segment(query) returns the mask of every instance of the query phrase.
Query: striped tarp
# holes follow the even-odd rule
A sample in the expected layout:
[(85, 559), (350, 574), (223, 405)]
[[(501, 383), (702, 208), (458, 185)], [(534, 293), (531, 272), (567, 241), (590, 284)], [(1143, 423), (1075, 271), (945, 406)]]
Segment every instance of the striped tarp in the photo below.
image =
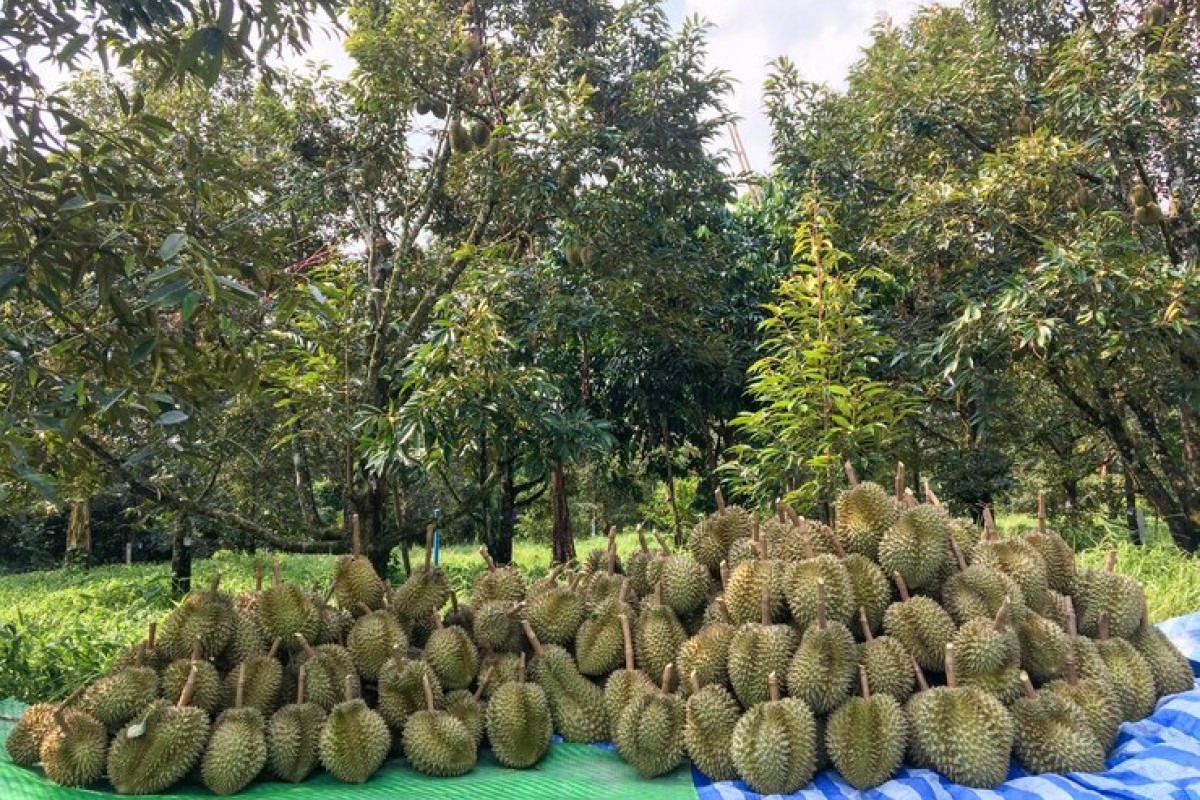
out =
[[(1196, 690), (1162, 699), (1151, 717), (1135, 723), (1125, 723), (1103, 774), (1029, 775), (1014, 760), (1006, 783), (992, 791), (977, 790), (955, 785), (930, 770), (905, 768), (895, 779), (875, 789), (860, 793), (846, 783), (832, 769), (819, 774), (811, 785), (788, 797), (810, 800), (980, 800), (1003, 798), (1007, 800), (1073, 800), (1079, 798), (1119, 798), (1123, 800), (1200, 800), (1200, 680)], [(1195, 674), (1200, 675), (1200, 613), (1167, 621), (1159, 626), (1190, 659)], [(693, 779), (700, 800), (758, 800), (761, 796), (739, 781), (713, 783), (693, 769)]]

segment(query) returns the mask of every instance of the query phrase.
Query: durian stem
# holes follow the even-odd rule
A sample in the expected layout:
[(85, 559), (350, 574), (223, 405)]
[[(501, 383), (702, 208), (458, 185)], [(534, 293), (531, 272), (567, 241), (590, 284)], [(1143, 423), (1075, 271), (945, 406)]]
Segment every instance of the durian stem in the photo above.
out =
[(200, 637), (196, 637), (193, 643), (190, 653), (190, 661), (200, 661), (202, 657), (202, 641)]
[(927, 501), (936, 508), (942, 508), (942, 503), (934, 492), (927, 477), (922, 479), (922, 489)]
[(662, 584), (661, 580), (656, 583), (654, 591), (654, 600), (655, 604), (660, 606), (664, 605)]
[(904, 496), (906, 481), (905, 466), (903, 461), (898, 461), (897, 464), (895, 478), (895, 492), (897, 501), (901, 501)]
[(816, 557), (816, 553), (809, 532), (808, 520), (801, 520), (797, 528), (806, 557), (811, 559)]
[(1038, 495), (1038, 529), (1039, 533), (1046, 534), (1046, 494), (1045, 490), (1039, 490)]
[(893, 580), (903, 602), (908, 602), (911, 598), (908, 588), (904, 579), (899, 571), (893, 571)]
[(272, 561), (273, 586), (278, 587), (282, 586), (281, 565), (280, 560), (277, 555)]
[(533, 649), (535, 654), (539, 657), (543, 656), (545, 651), (535, 632), (530, 624), (528, 620), (522, 620), (521, 623), (523, 630)]
[(726, 600), (724, 596), (717, 597), (717, 604), (722, 613), (725, 620), (727, 621), (731, 621), (731, 619)]
[(693, 694), (700, 694), (701, 688), (698, 678), (698, 673), (696, 670), (692, 670), (689, 676), (689, 683)]
[(864, 664), (859, 664), (858, 669), (860, 684), (862, 695), (865, 700), (870, 700), (871, 696), (870, 686), (866, 668)]
[(769, 697), (772, 702), (778, 702), (780, 699), (780, 692), (776, 673), (773, 670), (768, 676)]
[(760, 538), (761, 524), (761, 519), (756, 511), (753, 521), (751, 532), (751, 541), (756, 545)]
[(434, 526), (431, 522), (426, 528), (425, 556), (424, 565), (426, 572), (432, 568), (432, 556), (433, 544)]
[(392, 660), (397, 676), (403, 670), (405, 658), (405, 654), (399, 643), (392, 646)]
[(1027, 672), (1021, 670), (1020, 675), (1020, 679), (1023, 691), (1026, 697), (1030, 699), (1035, 699), (1037, 695), (1036, 691)]
[(1109, 628), (1109, 622), (1107, 612), (1102, 612), (1099, 616), (1097, 623), (1098, 635), (1098, 639), (1102, 641), (1107, 641), (1110, 635)]
[(608, 574), (611, 575), (615, 573), (616, 559), (616, 546), (617, 526), (613, 525), (610, 528), (606, 553), (606, 566)]
[(960, 571), (965, 571), (967, 568), (967, 564), (960, 547), (954, 536), (953, 531), (948, 529), (947, 534), (949, 547), (954, 557)]
[(190, 703), (196, 688), (198, 666), (192, 663), (189, 672), (188, 677), (182, 689), (176, 705), (179, 708), (185, 707)]
[(353, 680), (354, 676), (347, 674), (344, 680), (344, 698), (347, 702), (356, 699), (356, 694)]
[(625, 668), (628, 673), (635, 672), (635, 657), (632, 639), (632, 635), (629, 617), (625, 614), (619, 615), (622, 629), (625, 664)]
[(916, 659), (912, 657), (911, 662), (920, 691), (928, 691), (930, 687), (923, 671)]
[(276, 637), (273, 641), (271, 646), (267, 655), (268, 658), (273, 659), (277, 658), (282, 642), (282, 637)]
[(903, 500), (908, 508), (915, 508), (920, 504), (912, 490), (907, 487), (904, 491)]
[(583, 578), (583, 573), (572, 573), (568, 582), (568, 591), (574, 592)]
[(1000, 633), (1004, 633), (1007, 618), (1011, 608), (1011, 597), (1007, 595), (998, 610), (994, 620), (994, 629)]
[(459, 607), (456, 592), (452, 590), (450, 594), (450, 600), (452, 609), (452, 613), (457, 615), (459, 612)]
[(874, 641), (865, 607), (860, 606), (858, 615), (861, 628), (864, 635), (864, 640), (869, 643)]
[(363, 611), (364, 616), (373, 613), (372, 609), (364, 603), (360, 602), (356, 606)]
[(625, 605), (628, 601), (630, 587), (630, 582), (626, 579), (623, 578), (620, 582), (620, 586), (618, 592), (618, 602)]
[(799, 526), (802, 519), (794, 507), (787, 503), (784, 503), (784, 508), (788, 518), (788, 521), (794, 526)]
[(1110, 549), (1106, 555), (1104, 566), (1104, 571), (1110, 573), (1114, 571), (1116, 565), (1117, 553), (1115, 549)]
[(664, 538), (660, 532), (654, 530), (653, 534), (660, 548), (661, 553), (664, 555), (670, 555), (670, 551)]
[(757, 547), (759, 559), (764, 561), (768, 560), (769, 555), (768, 552), (767, 541), (765, 537), (760, 537), (757, 543)]
[(1073, 686), (1077, 685), (1079, 680), (1077, 660), (1073, 642), (1068, 647), (1064, 654), (1064, 671), (1066, 680), (1069, 685)]
[(772, 623), (771, 606), (772, 605), (771, 598), (770, 584), (769, 579), (764, 581), (761, 596), (761, 606), (760, 610), (761, 616), (761, 621), (763, 625), (769, 625)]
[(826, 614), (826, 605), (825, 582), (823, 578), (818, 578), (816, 589), (816, 622), (818, 630), (822, 631), (826, 630), (827, 625)]
[(664, 668), (662, 676), (661, 691), (665, 694), (669, 694), (671, 690), (671, 684), (674, 671), (674, 667), (673, 663), (668, 663)]
[(480, 676), (478, 682), (477, 688), (473, 695), (475, 700), (479, 701), (482, 697), (488, 682), (490, 679), (495, 667), (494, 665), (488, 665)]
[(717, 508), (717, 513), (720, 514), (724, 513), (726, 509), (726, 505), (722, 490), (718, 485), (714, 492)]
[(442, 619), (440, 614), (437, 610), (431, 611), (431, 615), (435, 629), (440, 631), (443, 627)]
[(521, 651), (519, 661), (519, 667), (518, 680), (519, 684), (524, 685), (526, 681), (526, 670), (527, 672), (526, 654)]
[(427, 673), (422, 675), (422, 682), (426, 706), (426, 710), (431, 713), (436, 710), (431, 682)]
[(955, 646), (952, 642), (945, 645), (945, 674), (947, 686), (952, 689), (956, 687), (957, 683), (957, 679), (955, 657)]
[(639, 523), (636, 528), (636, 534), (640, 549), (644, 553), (649, 553), (649, 548), (648, 548), (644, 533), (643, 524)]
[(241, 708), (244, 701), (244, 693), (247, 670), (244, 662), (239, 666), (235, 694), (234, 708)]
[(859, 485), (859, 478), (853, 466), (849, 460), (846, 460), (843, 465), (844, 471), (848, 480), (852, 487)]
[(719, 566), (719, 571), (722, 590), (727, 592), (730, 575), (728, 563), (726, 560), (722, 560)]
[(254, 571), (255, 577), (255, 593), (261, 593), (264, 578), (265, 568), (261, 560), (257, 559), (256, 558)]
[(995, 522), (991, 507), (988, 505), (983, 507), (984, 536), (985, 540), (992, 541), (996, 539), (996, 533)]
[(311, 645), (306, 639), (302, 633), (297, 632), (293, 635), (299, 643), (303, 651), (311, 658), (316, 658), (317, 654), (313, 649)]
[(1070, 596), (1065, 596), (1063, 601), (1064, 611), (1064, 619), (1068, 634), (1073, 637), (1078, 635), (1077, 622), (1073, 601)]
[(516, 617), (523, 613), (526, 607), (526, 601), (521, 601), (514, 604), (512, 608), (506, 614), (511, 617)]
[(358, 558), (361, 554), (361, 538), (360, 519), (358, 513), (356, 512), (351, 514), (351, 525), (352, 543), (351, 554), (353, 558)]
[(480, 547), (479, 552), (480, 556), (484, 559), (488, 571), (493, 572), (496, 568), (495, 563), (485, 547)]
[(305, 686), (307, 675), (307, 664), (301, 664), (298, 670), (297, 681), (297, 687), (296, 704), (303, 705), (305, 701)]
[(777, 497), (774, 502), (774, 506), (779, 523), (786, 523), (787, 521), (786, 513), (783, 507), (781, 498)]
[(830, 538), (834, 551), (838, 558), (842, 559), (846, 559), (846, 553), (838, 535), (835, 529), (834, 529)]
[(148, 626), (148, 631), (147, 644), (150, 649), (153, 649), (156, 645), (157, 622), (151, 621)]
[(222, 573), (218, 571), (214, 576), (210, 584), (209, 591), (211, 594), (215, 595), (219, 593), (219, 589), (222, 578)]
[(86, 690), (86, 686), (79, 687), (56, 705), (54, 713), (57, 720), (68, 707), (74, 701)]

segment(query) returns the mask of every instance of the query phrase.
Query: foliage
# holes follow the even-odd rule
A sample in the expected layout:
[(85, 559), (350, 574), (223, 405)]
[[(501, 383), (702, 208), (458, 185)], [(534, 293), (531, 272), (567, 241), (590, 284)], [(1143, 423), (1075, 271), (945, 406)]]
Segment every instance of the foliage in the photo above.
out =
[(833, 480), (845, 459), (855, 460), (880, 449), (908, 413), (904, 393), (872, 377), (871, 370), (892, 347), (865, 312), (864, 296), (872, 281), (881, 277), (875, 270), (854, 267), (833, 242), (831, 213), (815, 197), (806, 198), (792, 253), (798, 262), (792, 275), (780, 282), (776, 301), (767, 305), (759, 360), (751, 366), (749, 394), (757, 407), (733, 420), (744, 438), (730, 452), (737, 459), (726, 468), (741, 492), (762, 503), (778, 497), (806, 506), (831, 499)]

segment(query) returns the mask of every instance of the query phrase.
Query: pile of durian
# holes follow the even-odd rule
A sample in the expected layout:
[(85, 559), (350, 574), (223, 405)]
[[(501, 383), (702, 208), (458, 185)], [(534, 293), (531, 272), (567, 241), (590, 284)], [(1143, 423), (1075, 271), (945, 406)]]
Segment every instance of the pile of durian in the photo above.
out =
[(15, 763), (42, 765), (51, 781), (85, 787), (106, 778), (120, 794), (157, 794), (190, 777), (227, 796), (258, 780), (303, 781), (319, 768), (351, 783), (367, 781), (390, 757), (402, 757), (420, 773), (451, 778), (472, 771), (484, 740), (501, 765), (531, 768), (547, 753), (554, 733), (571, 742), (614, 741), (618, 754), (646, 779), (665, 774), (690, 760), (713, 780), (741, 779), (761, 794), (796, 792), (829, 764), (859, 790), (885, 783), (906, 763), (936, 770), (958, 784), (992, 788), (1005, 780), (1013, 755), (1031, 772), (1101, 771), (1121, 723), (1147, 717), (1158, 698), (1194, 687), (1189, 663), (1147, 618), (1143, 589), (1108, 561), (1103, 569), (1077, 568), (1071, 548), (1046, 526), (1043, 502), (1036, 531), (999, 539), (988, 515), (983, 528), (949, 515), (926, 484), (918, 503), (899, 466), (893, 491), (862, 481), (846, 466), (851, 485), (837, 500), (833, 526), (802, 518), (783, 503), (769, 519), (724, 502), (691, 533), (688, 553), (650, 547), (639, 528), (640, 547), (622, 565), (611, 532), (607, 549), (591, 552), (578, 572), (560, 565), (529, 585), (517, 569), (488, 562), (474, 582), (471, 604), (460, 603), (431, 557), (400, 586), (392, 589), (359, 554), (340, 558), (327, 593), (283, 583), (276, 559), (272, 585), (232, 598), (213, 584), (188, 596), (141, 644), (121, 656), (110, 673), (61, 703), (30, 706), (6, 742)]

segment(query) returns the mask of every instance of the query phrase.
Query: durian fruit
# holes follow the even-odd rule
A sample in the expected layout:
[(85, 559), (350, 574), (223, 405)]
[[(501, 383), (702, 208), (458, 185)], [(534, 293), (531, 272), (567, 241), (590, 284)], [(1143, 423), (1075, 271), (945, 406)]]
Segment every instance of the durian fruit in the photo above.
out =
[(410, 715), (405, 725), (403, 735), (403, 748), (406, 759), (417, 772), (437, 777), (453, 777), (465, 774), (473, 769), (477, 759), (477, 746), (475, 737), (459, 719), (445, 711), (439, 711), (435, 705), (430, 678), (426, 675), (423, 680), (425, 695), (425, 708)]
[(666, 544), (659, 534), (655, 534), (665, 555), (661, 562), (660, 578), (663, 589), (663, 599), (679, 617), (689, 615), (703, 608), (707, 600), (711, 582), (709, 572), (707, 568), (687, 554), (669, 554)]
[(267, 724), (268, 761), (273, 774), (282, 780), (294, 783), (303, 782), (319, 764), (319, 743), (326, 716), (325, 710), (319, 705), (306, 701), (305, 691), (307, 666), (301, 664), (297, 680), (296, 702), (284, 706), (274, 713)]
[(848, 572), (840, 559), (833, 555), (826, 554), (816, 555), (805, 528), (797, 528), (809, 557), (785, 567), (784, 589), (786, 593), (787, 607), (798, 630), (803, 632), (818, 618), (816, 586), (823, 586), (823, 613), (828, 620), (843, 625), (853, 619), (856, 608), (854, 591)]
[(332, 588), (340, 608), (357, 614), (363, 606), (369, 611), (375, 611), (383, 608), (386, 595), (386, 588), (370, 561), (361, 555), (361, 538), (359, 518), (357, 514), (351, 514), (352, 548), (351, 554), (338, 559), (334, 569)]
[(290, 648), (297, 642), (296, 634), (300, 634), (310, 642), (316, 639), (320, 622), (319, 612), (307, 593), (297, 586), (282, 582), (280, 561), (277, 557), (272, 561), (273, 584), (264, 590), (259, 600), (259, 612), (265, 634), (272, 640), (279, 638)]
[(1131, 638), (1140, 626), (1147, 610), (1143, 588), (1131, 577), (1114, 572), (1116, 561), (1116, 550), (1109, 550), (1103, 569), (1084, 568), (1078, 572), (1073, 596), (1078, 616), (1077, 622), (1081, 633), (1093, 637), (1099, 634), (1099, 617), (1103, 614), (1107, 616), (1110, 635), (1126, 639)]
[(1066, 595), (1073, 591), (1075, 573), (1075, 556), (1073, 548), (1057, 533), (1048, 528), (1046, 522), (1046, 496), (1044, 491), (1038, 491), (1038, 526), (1036, 531), (1025, 534), (1024, 540), (1038, 551), (1044, 560), (1049, 588), (1054, 591)]
[(631, 630), (628, 614), (621, 614), (619, 618), (623, 633), (625, 669), (612, 672), (605, 684), (603, 695), (605, 715), (610, 731), (615, 729), (619, 721), (620, 715), (635, 694), (653, 689), (654, 685), (644, 672), (637, 669), (635, 665), (635, 655)]
[(440, 705), (444, 699), (441, 685), (429, 664), (421, 659), (405, 659), (403, 651), (397, 647), (392, 656), (380, 671), (378, 686), (378, 712), (392, 730), (399, 732), (403, 730), (410, 715), (424, 708), (424, 682), (426, 677), (430, 678), (436, 702)]
[[(307, 666), (306, 693), (309, 701), (318, 705), (328, 712), (344, 698), (344, 687), (347, 677), (355, 683), (355, 692), (360, 691), (359, 677), (348, 651), (336, 645), (323, 645), (319, 648), (313, 648), (303, 636), (299, 634), (295, 638), (302, 653), (292, 659), (294, 667)], [(291, 695), (292, 686), (285, 684), (284, 692)]]
[[(698, 633), (683, 643), (679, 650), (677, 660), (681, 674), (695, 677), (695, 681), (701, 686), (715, 685), (725, 685), (728, 681), (728, 659), (729, 647), (736, 630), (731, 624), (724, 622), (713, 622), (704, 625)], [(691, 692), (692, 682), (681, 682), (681, 690), (685, 695)]]
[(235, 616), (232, 600), (220, 591), (221, 574), (217, 572), (207, 590), (191, 592), (164, 620), (159, 631), (159, 643), (166, 656), (172, 660), (188, 658), (196, 639), (200, 638), (203, 658), (215, 658), (228, 646), (234, 632)]
[(1105, 753), (1115, 744), (1122, 718), (1121, 705), (1112, 687), (1107, 681), (1080, 677), (1075, 659), (1075, 653), (1069, 648), (1064, 655), (1065, 663), (1065, 679), (1049, 682), (1042, 687), (1042, 693), (1056, 694), (1075, 703), (1087, 716), (1092, 734)]
[(464, 689), (455, 690), (446, 694), (441, 708), (464, 724), (472, 736), (477, 748), (481, 742), (485, 731), (484, 707), (481, 701), (482, 695), (490, 677), (490, 671), (486, 670), (479, 676), (479, 685), (474, 693)]
[(867, 678), (876, 693), (890, 695), (900, 702), (906, 701), (913, 694), (915, 677), (911, 666), (912, 658), (899, 641), (890, 636), (876, 637), (872, 634), (865, 609), (860, 609), (859, 617), (864, 639), (858, 650), (858, 661), (866, 670)]
[[(806, 552), (798, 528), (788, 518), (780, 503), (780, 514), (762, 522), (749, 541), (756, 549), (759, 539), (765, 542), (770, 553), (783, 562), (796, 562), (816, 554), (815, 552)], [(744, 555), (739, 552), (737, 564), (746, 561), (746, 556), (753, 557), (755, 551), (751, 550)], [(810, 542), (810, 551), (813, 546)]]
[(417, 628), (429, 625), (432, 613), (439, 610), (448, 602), (451, 590), (448, 579), (443, 570), (432, 565), (433, 525), (428, 525), (426, 531), (425, 558), (423, 567), (413, 571), (406, 581), (391, 596), (391, 607), (398, 620), (409, 632), (409, 641), (416, 646), (422, 645)]
[[(27, 707), (10, 732), (5, 743), (6, 749), (13, 763), (19, 766), (30, 767), (38, 763), (40, 745), (47, 732), (54, 723), (55, 704), (39, 703)], [(82, 693), (81, 689), (76, 692), (75, 697)]]
[(643, 778), (650, 779), (666, 774), (681, 765), (684, 759), (683, 731), (685, 715), (684, 701), (671, 691), (674, 665), (668, 663), (663, 672), (661, 687), (636, 694), (621, 713), (613, 738), (618, 752)]
[[(588, 555), (583, 587), (586, 606), (600, 607), (620, 595), (625, 582), (624, 576), (620, 572), (620, 562), (616, 552), (616, 544), (617, 526), (610, 526), (607, 548), (592, 550)], [(624, 589), (627, 597), (628, 589)]]
[(640, 599), (650, 594), (653, 590), (653, 586), (649, 581), (647, 574), (648, 567), (654, 556), (649, 549), (645, 537), (642, 525), (638, 524), (636, 531), (639, 547), (629, 558), (625, 568), (625, 579), (630, 584), (631, 598)]
[(348, 676), (344, 686), (346, 699), (330, 711), (321, 732), (319, 750), (321, 764), (338, 779), (348, 783), (365, 783), (382, 765), (392, 747), (391, 735), (387, 725), (379, 714), (368, 707), (362, 699), (356, 696), (353, 680)]
[(510, 653), (518, 651), (521, 647), (521, 630), (519, 618), (524, 612), (525, 602), (514, 603), (509, 601), (498, 600), (481, 603), (474, 608), (474, 619), (473, 639), (483, 653)]
[(817, 725), (812, 712), (802, 701), (792, 698), (781, 699), (777, 676), (772, 672), (768, 677), (769, 700), (751, 707), (736, 724), (731, 740), (730, 750), (737, 773), (753, 789), (761, 794), (790, 794), (811, 782), (816, 769)]
[(1032, 610), (1026, 609), (1022, 615), (1014, 621), (1020, 645), (1021, 667), (1041, 684), (1062, 676), (1064, 667), (1063, 653), (1070, 645), (1070, 641), (1066, 633), (1054, 622), (1041, 616)]
[(450, 123), (449, 132), (449, 136), (452, 152), (459, 154), (469, 153), (473, 148), (473, 141), (469, 131), (465, 125), (457, 118)]
[(655, 586), (654, 597), (646, 599), (636, 621), (635, 636), (635, 650), (638, 666), (648, 674), (661, 674), (666, 665), (673, 662), (679, 649), (687, 638), (686, 631), (676, 615), (663, 601), (661, 584)]
[(227, 647), (216, 661), (216, 666), (225, 671), (230, 671), (243, 661), (252, 655), (262, 654), (268, 651), (268, 643), (257, 616), (237, 610), (234, 621), (234, 632)]
[(80, 703), (80, 708), (100, 721), (110, 732), (115, 731), (141, 712), (158, 697), (160, 684), (158, 674), (152, 668), (132, 666), (116, 670), (103, 677), (86, 689)]
[(1010, 606), (1006, 601), (1001, 607), (994, 620), (972, 619), (959, 628), (954, 640), (958, 671), (958, 679), (963, 686), (974, 686), (990, 693), (1006, 705), (1018, 698), (1021, 693), (1020, 643), (1017, 634), (1006, 624)]
[(562, 645), (569, 645), (573, 640), (584, 619), (586, 610), (582, 599), (576, 591), (576, 586), (580, 576), (576, 576), (566, 585), (558, 584), (545, 591), (529, 597), (525, 608), (524, 617), (530, 623), (540, 639), (549, 644)]
[(769, 583), (762, 586), (760, 606), (760, 622), (741, 625), (730, 640), (728, 670), (731, 688), (743, 706), (747, 708), (769, 700), (769, 676), (786, 676), (789, 664), (798, 644), (796, 630), (785, 624), (771, 624), (771, 595)]
[(469, 636), (473, 636), (474, 626), (474, 610), (470, 604), (465, 603), (459, 604), (457, 593), (452, 590), (450, 596), (451, 608), (443, 618), (443, 625), (448, 626), (455, 625), (466, 631)]
[(498, 568), (486, 549), (482, 547), (479, 552), (487, 565), (487, 569), (476, 575), (473, 585), (472, 600), (475, 606), (490, 602), (502, 601), (510, 603), (520, 602), (525, 599), (525, 583), (522, 574), (511, 565)]
[(549, 702), (555, 729), (567, 742), (590, 743), (604, 740), (607, 736), (606, 711), (603, 691), (580, 674), (568, 651), (556, 645), (542, 645), (529, 622), (525, 620), (523, 627), (534, 652), (532, 667), (533, 677), (545, 691)]
[[(963, 557), (957, 560), (961, 561), (970, 562), (980, 539), (981, 533), (980, 529), (973, 520), (948, 516), (947, 523), (950, 534), (948, 542), (952, 554), (955, 549)], [(921, 482), (923, 491), (927, 502), (936, 508), (945, 511), (945, 507), (934, 492), (928, 478), (923, 478)], [(953, 569), (954, 563), (947, 561), (948, 572)]]
[(950, 531), (946, 513), (927, 503), (910, 508), (901, 514), (880, 540), (878, 554), (880, 567), (887, 573), (899, 572), (911, 590), (922, 590), (935, 586), (948, 561)]
[(493, 692), (486, 709), (486, 730), (492, 753), (501, 764), (509, 768), (522, 769), (534, 766), (548, 751), (553, 731), (553, 723), (548, 699), (542, 687), (532, 682), (527, 682), (525, 656), (523, 652), (519, 657), (520, 663), (518, 680), (504, 684)]
[(897, 573), (893, 575), (901, 600), (889, 606), (884, 616), (883, 628), (886, 633), (901, 643), (910, 654), (914, 656), (922, 668), (939, 671), (944, 669), (945, 646), (952, 642), (956, 632), (954, 621), (946, 611), (931, 598), (923, 596), (911, 596), (902, 576)]
[(162, 670), (171, 660), (157, 640), (157, 621), (151, 621), (148, 625), (148, 634), (146, 639), (134, 646), (125, 650), (114, 660), (113, 669), (129, 666), (146, 666), (156, 670)]
[(789, 564), (775, 558), (769, 550), (765, 539), (760, 538), (757, 543), (759, 553), (758, 558), (741, 564), (731, 571), (724, 594), (732, 622), (736, 625), (757, 622), (761, 617), (760, 604), (764, 586), (769, 587), (772, 600), (772, 619), (786, 620), (788, 613), (786, 583)]
[(1017, 758), (1031, 773), (1101, 772), (1105, 766), (1105, 749), (1095, 737), (1088, 717), (1078, 705), (1063, 696), (1048, 692), (1036, 692), (1027, 673), (1021, 672), (1021, 680), (1025, 696), (1015, 702), (1012, 707), (1012, 714), (1015, 725), (1015, 750)]
[(389, 609), (366, 612), (356, 620), (347, 638), (347, 646), (359, 675), (365, 681), (374, 682), (378, 679), (379, 671), (383, 664), (391, 655), (395, 647), (405, 649), (409, 646), (407, 636)]
[(1161, 630), (1149, 623), (1148, 619), (1143, 618), (1142, 624), (1129, 641), (1145, 660), (1150, 669), (1154, 680), (1155, 692), (1158, 698), (1192, 690), (1195, 686), (1195, 678), (1188, 660)]
[(692, 671), (687, 684), (692, 691), (686, 702), (683, 741), (687, 755), (699, 770), (714, 781), (734, 780), (737, 776), (731, 752), (731, 744), (733, 733), (741, 715), (741, 707), (733, 696), (724, 685), (715, 683), (702, 686), (699, 681), (697, 672)]
[(1007, 709), (994, 696), (975, 687), (957, 686), (953, 643), (948, 643), (943, 660), (947, 686), (923, 690), (912, 697), (906, 707), (910, 732), (910, 750), (917, 764), (932, 768), (953, 782), (976, 788), (992, 788), (1004, 782), (1007, 776), (1014, 736), (1014, 723)]
[(735, 542), (748, 537), (753, 523), (750, 514), (740, 506), (726, 506), (722, 491), (718, 487), (715, 491), (717, 503), (717, 512), (705, 518), (693, 529), (689, 543), (692, 555), (695, 560), (712, 572), (716, 571), (720, 562), (727, 559), (729, 551)]
[(628, 584), (622, 580), (617, 596), (593, 609), (580, 627), (575, 639), (575, 653), (580, 672), (591, 677), (604, 677), (621, 666), (624, 654), (622, 634), (621, 615), (633, 614), (627, 601)]
[(232, 708), (238, 683), (244, 673), (243, 701), (241, 705), (258, 709), (265, 716), (272, 714), (279, 705), (283, 682), (283, 666), (278, 659), (281, 643), (281, 639), (276, 639), (267, 654), (260, 655), (252, 655), (243, 661), (236, 673), (232, 672), (226, 677), (225, 688), (225, 705)]
[(948, 541), (957, 570), (952, 572), (943, 583), (941, 591), (942, 604), (958, 624), (964, 624), (973, 619), (992, 619), (1007, 600), (1014, 616), (1019, 618), (1024, 612), (1024, 599), (1019, 587), (1013, 579), (998, 569), (977, 563), (969, 565), (957, 541), (951, 536)]
[(881, 785), (891, 779), (899, 771), (904, 758), (908, 736), (908, 719), (897, 699), (889, 694), (872, 694), (866, 666), (859, 665), (858, 672), (861, 696), (850, 698), (829, 716), (825, 733), (825, 745), (830, 759), (843, 778), (855, 788), (862, 791)]
[(223, 688), (220, 674), (215, 666), (202, 658), (202, 644), (198, 638), (194, 644), (191, 657), (171, 662), (162, 672), (160, 690), (163, 697), (178, 697), (195, 668), (195, 685), (189, 704), (202, 709), (211, 717), (226, 704), (226, 693)]
[(479, 657), (477, 649), (471, 639), (463, 629), (456, 626), (442, 627), (440, 615), (435, 613), (433, 617), (435, 624), (435, 629), (427, 641), (424, 650), (424, 660), (429, 664), (441, 685), (447, 690), (464, 689), (471, 685), (479, 669)]
[(1047, 609), (1049, 588), (1046, 564), (1040, 552), (1032, 545), (1020, 538), (996, 538), (993, 518), (989, 507), (984, 509), (985, 537), (976, 548), (973, 563), (991, 567), (1002, 571), (1014, 580), (1019, 587), (1025, 606), (1039, 613)]
[(214, 725), (207, 747), (201, 761), (200, 776), (205, 786), (218, 795), (232, 795), (244, 789), (262, 772), (267, 760), (267, 748), (265, 724), (262, 712), (257, 708), (243, 705), (248, 672), (247, 664), (239, 666), (233, 705), (221, 713)]
[(849, 695), (856, 674), (858, 651), (857, 643), (847, 627), (839, 622), (826, 620), (825, 611), (826, 586), (823, 578), (816, 579), (816, 620), (805, 631), (788, 667), (787, 688), (789, 696), (803, 700), (815, 714), (828, 714), (844, 702)]
[(873, 482), (859, 482), (848, 461), (845, 467), (852, 486), (839, 495), (836, 506), (836, 523), (835, 530), (846, 553), (858, 553), (874, 561), (878, 559), (879, 542), (897, 519), (899, 510), (893, 499), (884, 488)]
[(107, 775), (114, 788), (121, 794), (154, 794), (163, 792), (178, 782), (196, 766), (204, 751), (210, 732), (209, 718), (203, 710), (189, 705), (195, 681), (188, 679), (174, 707), (166, 700), (153, 701), (139, 713), (135, 722), (121, 729), (110, 743), (107, 761)]
[(1079, 634), (1072, 599), (1066, 595), (1063, 604), (1063, 627), (1067, 635), (1068, 646), (1064, 654), (1064, 676), (1068, 656), (1072, 656), (1078, 672), (1081, 678), (1098, 680), (1106, 685), (1111, 682), (1111, 676), (1106, 665), (1100, 655), (1095, 641)]
[(1154, 676), (1148, 663), (1128, 641), (1120, 638), (1110, 638), (1107, 614), (1102, 612), (1099, 621), (1099, 633), (1097, 648), (1111, 675), (1112, 685), (1122, 710), (1122, 720), (1135, 721), (1143, 719), (1153, 711), (1156, 699)]
[(53, 708), (51, 719), (40, 742), (38, 754), (47, 778), (59, 785), (71, 787), (86, 787), (98, 781), (104, 773), (109, 739), (107, 730), (103, 724), (87, 713), (67, 708), (75, 697), (69, 697)]
[(865, 611), (868, 622), (867, 629), (874, 635), (881, 630), (884, 615), (893, 598), (891, 582), (879, 567), (872, 561), (866, 557), (856, 553), (844, 555), (842, 562), (850, 582), (854, 598), (854, 607)]

